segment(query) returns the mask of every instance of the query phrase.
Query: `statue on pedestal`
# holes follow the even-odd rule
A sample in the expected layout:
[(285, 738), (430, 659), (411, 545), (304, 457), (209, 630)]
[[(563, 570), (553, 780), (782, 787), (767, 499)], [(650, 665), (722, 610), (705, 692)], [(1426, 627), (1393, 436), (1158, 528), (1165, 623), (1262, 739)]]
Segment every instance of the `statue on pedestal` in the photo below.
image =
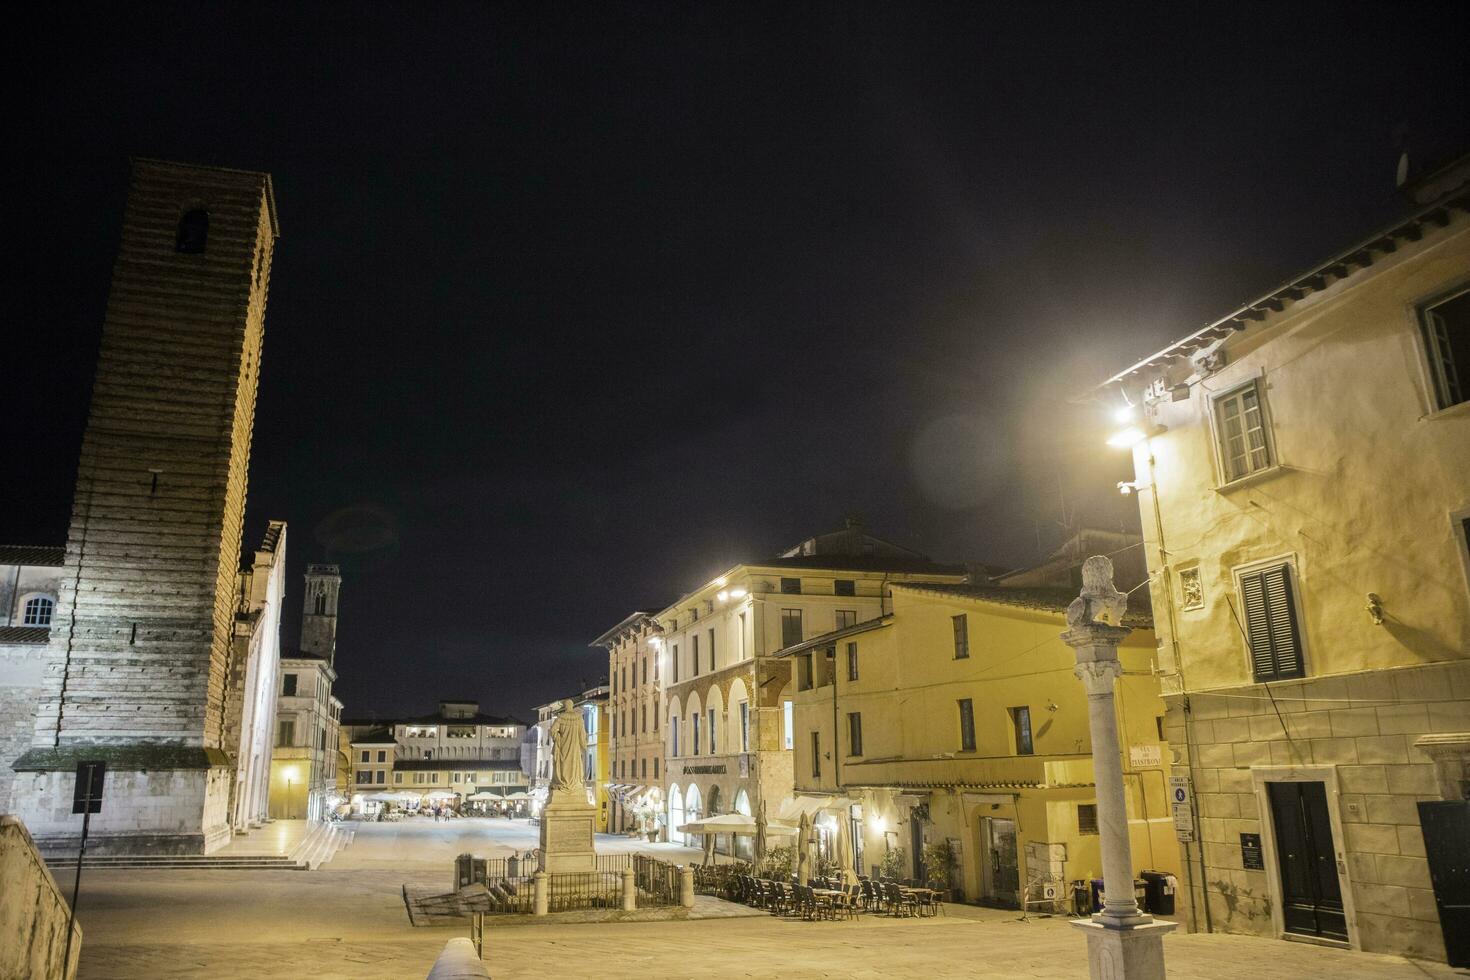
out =
[(553, 793), (575, 794), (584, 790), (587, 737), (581, 714), (570, 700), (563, 700), (558, 704), (559, 709), (551, 728), (552, 750), (552, 771), (550, 788)]

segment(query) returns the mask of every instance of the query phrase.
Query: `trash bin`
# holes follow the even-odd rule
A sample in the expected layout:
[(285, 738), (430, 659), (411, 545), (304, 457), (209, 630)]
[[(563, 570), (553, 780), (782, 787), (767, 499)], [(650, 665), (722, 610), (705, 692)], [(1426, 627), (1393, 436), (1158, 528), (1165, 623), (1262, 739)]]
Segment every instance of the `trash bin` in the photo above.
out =
[(1087, 880), (1080, 879), (1072, 882), (1072, 914), (1079, 917), (1084, 917), (1092, 914), (1092, 898)]
[(1103, 908), (1103, 898), (1104, 882), (1102, 878), (1095, 878), (1090, 880), (1091, 890), (1091, 901), (1092, 913), (1101, 912)]
[(1144, 907), (1147, 912), (1157, 915), (1173, 915), (1175, 911), (1175, 897), (1177, 881), (1172, 874), (1157, 871), (1143, 870), (1140, 874), (1145, 884), (1145, 896)]

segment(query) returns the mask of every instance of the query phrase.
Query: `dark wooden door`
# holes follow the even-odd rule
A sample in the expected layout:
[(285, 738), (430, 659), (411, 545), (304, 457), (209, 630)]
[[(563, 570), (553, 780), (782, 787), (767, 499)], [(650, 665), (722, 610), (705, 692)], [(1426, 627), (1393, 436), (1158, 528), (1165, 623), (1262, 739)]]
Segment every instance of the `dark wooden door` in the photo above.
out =
[(1449, 965), (1456, 967), (1470, 967), (1470, 800), (1418, 802), (1418, 806), (1428, 862)]
[(1268, 783), (1281, 882), (1284, 925), (1287, 932), (1346, 941), (1348, 937), (1324, 784), (1320, 782)]

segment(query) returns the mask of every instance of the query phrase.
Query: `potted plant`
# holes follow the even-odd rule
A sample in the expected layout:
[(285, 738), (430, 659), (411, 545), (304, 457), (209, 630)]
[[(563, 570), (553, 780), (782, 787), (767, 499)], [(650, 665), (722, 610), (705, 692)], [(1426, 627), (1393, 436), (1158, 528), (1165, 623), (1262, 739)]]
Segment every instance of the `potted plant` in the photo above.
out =
[(922, 856), (927, 885), (937, 890), (948, 891), (950, 900), (955, 900), (951, 879), (951, 873), (954, 857), (954, 851), (948, 839), (942, 839), (925, 845)]
[(902, 847), (895, 847), (885, 852), (879, 866), (881, 877), (895, 880), (903, 878), (908, 867), (906, 853)]
[(783, 881), (789, 879), (792, 871), (795, 848), (788, 845), (770, 849), (760, 867), (760, 872), (763, 877)]

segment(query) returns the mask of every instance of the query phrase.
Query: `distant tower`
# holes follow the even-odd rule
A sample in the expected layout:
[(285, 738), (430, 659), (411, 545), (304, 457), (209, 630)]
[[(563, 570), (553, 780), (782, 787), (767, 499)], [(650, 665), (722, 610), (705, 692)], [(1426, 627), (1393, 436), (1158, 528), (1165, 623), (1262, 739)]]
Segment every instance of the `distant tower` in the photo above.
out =
[(225, 745), (225, 709), (238, 598), (241, 535), (271, 259), (278, 232), (269, 174), (134, 159), (74, 495), (61, 590), (51, 630), (47, 666), (30, 748), (17, 762), (11, 807), (43, 848), (71, 846), (80, 830), (71, 807), (77, 760), (106, 760), (106, 805), (91, 821), (92, 847), (102, 852), (207, 853), (230, 838), (228, 799), (234, 773)]
[(301, 652), (324, 658), (330, 666), (334, 664), (338, 601), (341, 580), (339, 566), (332, 564), (313, 564), (308, 566), (305, 578), (306, 586), (300, 642)]

